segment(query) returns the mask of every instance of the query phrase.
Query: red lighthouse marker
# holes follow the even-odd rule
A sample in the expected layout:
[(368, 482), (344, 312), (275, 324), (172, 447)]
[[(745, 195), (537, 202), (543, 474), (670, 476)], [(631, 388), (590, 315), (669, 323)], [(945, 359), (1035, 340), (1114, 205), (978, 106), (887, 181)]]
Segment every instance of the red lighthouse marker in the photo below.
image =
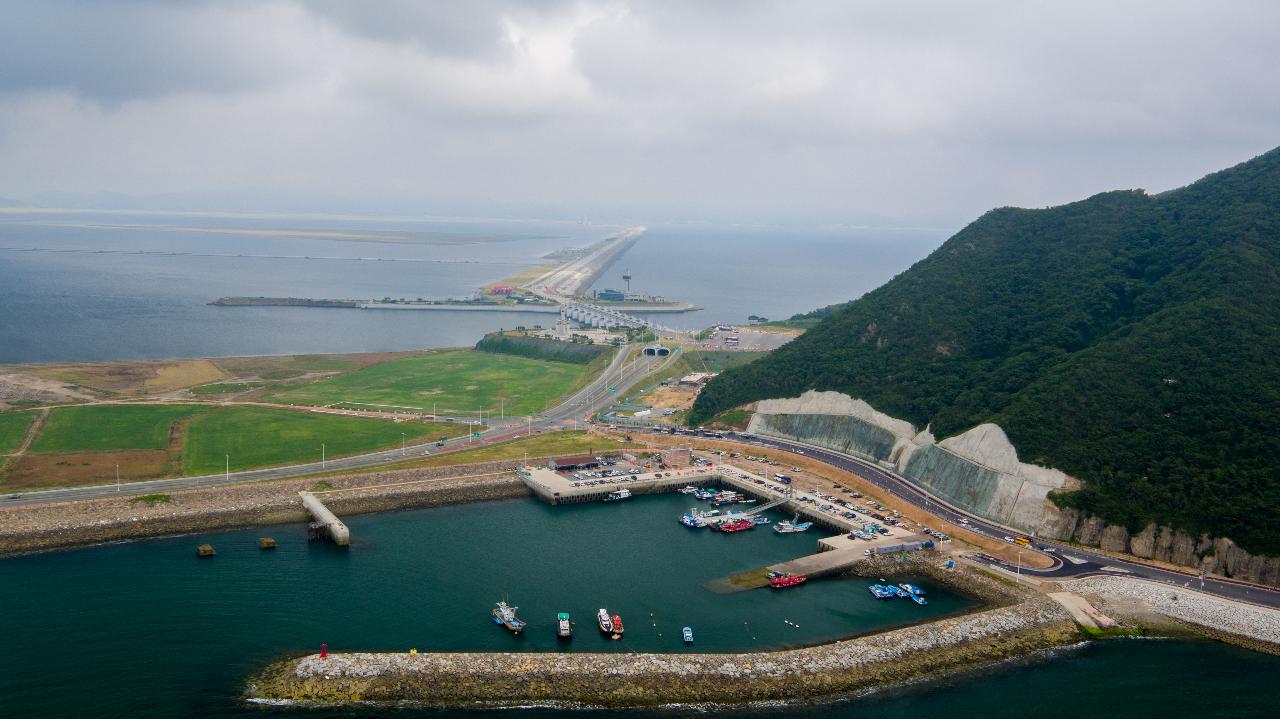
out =
[(319, 654), (320, 658), (328, 658), (327, 648), (327, 643), (322, 643), (320, 655)]

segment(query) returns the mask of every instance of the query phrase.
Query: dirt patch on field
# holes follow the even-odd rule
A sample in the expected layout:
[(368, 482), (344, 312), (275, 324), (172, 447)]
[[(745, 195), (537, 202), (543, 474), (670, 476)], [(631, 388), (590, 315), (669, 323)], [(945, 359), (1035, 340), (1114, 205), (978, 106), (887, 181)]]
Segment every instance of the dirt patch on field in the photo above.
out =
[(118, 463), (122, 480), (131, 481), (165, 476), (170, 463), (170, 453), (166, 450), (137, 450), (133, 451), (32, 454), (21, 456), (9, 469), (3, 483), (5, 489), (26, 489), (103, 484), (115, 481), (115, 468)]
[(0, 369), (0, 409), (17, 408), (29, 403), (54, 404), (96, 401), (98, 397), (66, 385), (62, 382), (19, 371), (6, 371), (11, 368)]
[(669, 387), (659, 387), (640, 397), (638, 401), (658, 409), (682, 409), (691, 407), (698, 394), (697, 389), (692, 387), (683, 387), (671, 386)]
[(140, 361), (52, 365), (26, 368), (26, 373), (49, 380), (76, 385), (116, 396), (139, 396), (166, 392), (224, 379), (227, 375), (208, 360)]

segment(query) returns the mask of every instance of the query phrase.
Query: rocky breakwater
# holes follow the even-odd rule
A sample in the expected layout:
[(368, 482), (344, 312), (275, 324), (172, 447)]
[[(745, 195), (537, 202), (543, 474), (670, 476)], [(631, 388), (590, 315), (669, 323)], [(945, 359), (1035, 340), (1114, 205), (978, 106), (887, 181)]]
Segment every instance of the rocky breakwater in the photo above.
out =
[(176, 491), (169, 494), (135, 498), (127, 496), (40, 505), (0, 507), (0, 556), (11, 554), (147, 537), (186, 534), (220, 529), (307, 521), (307, 516), (298, 497), (299, 490), (317, 491), (327, 506), (340, 516), (352, 514), (525, 496), (529, 491), (513, 472), (519, 461), (501, 461), (471, 464), (284, 481), (207, 489)]
[(1230, 600), (1196, 591), (1188, 587), (1180, 587), (1131, 578), (1111, 577), (1092, 577), (1063, 583), (1063, 587), (1086, 597), (1108, 615), (1141, 625), (1149, 625), (1151, 613), (1177, 621), (1213, 638), (1280, 655), (1280, 610)]
[[(365, 653), (314, 655), (274, 663), (250, 680), (246, 694), (251, 699), (328, 703), (367, 702), (411, 702), (446, 706), (482, 702), (492, 705), (517, 705), (532, 702), (553, 702), (588, 706), (637, 707), (684, 703), (738, 704), (767, 701), (811, 701), (842, 696), (859, 690), (956, 670), (1081, 639), (1074, 624), (1062, 607), (1038, 594), (993, 590), (1005, 597), (1018, 595), (1017, 603), (932, 622), (802, 649), (737, 654)], [(971, 580), (985, 586), (990, 580), (970, 573)]]

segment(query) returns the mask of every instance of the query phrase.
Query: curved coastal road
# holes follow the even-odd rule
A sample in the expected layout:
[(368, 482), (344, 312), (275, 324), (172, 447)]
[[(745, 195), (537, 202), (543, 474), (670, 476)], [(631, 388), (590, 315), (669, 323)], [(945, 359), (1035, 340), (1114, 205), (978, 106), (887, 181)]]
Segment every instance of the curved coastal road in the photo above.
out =
[[(1037, 577), (1070, 579), (1093, 575), (1132, 576), (1195, 589), (1226, 598), (1280, 609), (1280, 591), (1253, 584), (1198, 576), (1134, 561), (1119, 559), (1078, 547), (1036, 538), (1035, 546), (1053, 550), (1043, 553), (1057, 561), (1051, 568), (1039, 570), (1016, 566), (994, 557), (979, 553), (973, 558), (991, 565)], [(771, 448), (781, 449), (815, 459), (858, 476), (900, 499), (954, 524), (967, 520), (966, 528), (1002, 542), (1005, 536), (1020, 536), (1021, 532), (963, 511), (928, 494), (912, 483), (865, 460), (805, 443), (730, 431), (724, 438)]]
[[(290, 478), (362, 468), (423, 456), (455, 452), (519, 438), (539, 431), (567, 428), (575, 424), (583, 426), (592, 413), (612, 403), (630, 388), (641, 382), (653, 372), (663, 369), (681, 355), (678, 351), (665, 358), (639, 358), (627, 364), (630, 346), (624, 344), (604, 372), (559, 405), (540, 415), (508, 419), (482, 432), (481, 438), (459, 437), (447, 440), (441, 448), (430, 442), (328, 460), (270, 468), (197, 476), (138, 481), (125, 483), (24, 492), (0, 496), (0, 506), (27, 505), (232, 485), (236, 484)], [(609, 387), (617, 387), (617, 393), (610, 392)]]

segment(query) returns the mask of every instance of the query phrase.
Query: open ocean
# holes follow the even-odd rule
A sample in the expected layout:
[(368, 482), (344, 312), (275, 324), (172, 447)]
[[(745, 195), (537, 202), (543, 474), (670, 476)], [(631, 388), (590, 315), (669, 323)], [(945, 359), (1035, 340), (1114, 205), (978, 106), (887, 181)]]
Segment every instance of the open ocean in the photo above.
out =
[[(0, 213), (0, 364), (15, 363), (399, 350), (472, 345), (486, 332), (504, 327), (554, 321), (554, 316), (490, 312), (425, 312), (275, 307), (217, 307), (206, 304), (222, 296), (284, 296), (318, 298), (445, 298), (467, 296), (479, 286), (519, 273), (553, 250), (586, 245), (615, 233), (615, 228), (544, 222), (420, 222), (404, 220), (194, 217), (157, 215)], [(663, 315), (665, 325), (700, 328), (718, 322), (744, 322), (750, 313), (777, 318), (854, 298), (874, 288), (927, 254), (946, 238), (948, 231), (860, 230), (784, 231), (653, 228), (599, 279), (597, 287), (621, 286), (622, 269), (632, 269), (634, 289), (693, 302), (705, 310), (684, 315)], [(239, 232), (283, 229), (371, 235), (398, 233), (429, 240), (442, 238), (451, 244), (248, 235)]]

